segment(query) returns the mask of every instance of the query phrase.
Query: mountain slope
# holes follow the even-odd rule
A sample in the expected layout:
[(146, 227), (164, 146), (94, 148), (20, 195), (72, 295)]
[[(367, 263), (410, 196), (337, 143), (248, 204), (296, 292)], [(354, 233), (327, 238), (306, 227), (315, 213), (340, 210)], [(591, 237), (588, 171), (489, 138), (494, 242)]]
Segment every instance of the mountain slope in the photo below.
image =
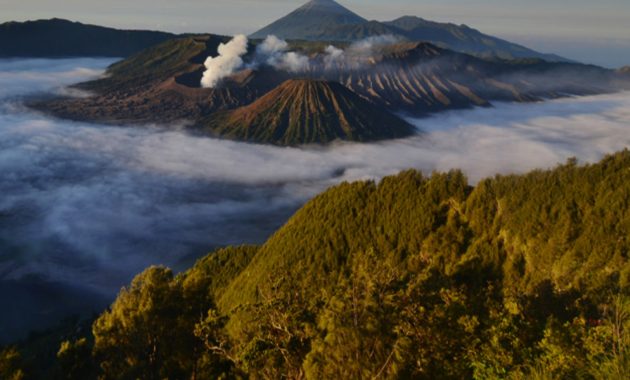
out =
[[(218, 88), (201, 88), (200, 83), (206, 57), (216, 56), (219, 44), (228, 41), (229, 37), (209, 35), (176, 38), (145, 50), (111, 66), (106, 77), (75, 86), (91, 93), (91, 97), (34, 99), (28, 105), (63, 118), (111, 123), (167, 123), (185, 121), (192, 129), (210, 131), (207, 124), (215, 119), (215, 113), (248, 105), (289, 79), (306, 79), (339, 83), (378, 109), (420, 116), (445, 110), (490, 105), (492, 101), (509, 101), (526, 102), (573, 95), (599, 94), (629, 88), (630, 84), (614, 71), (591, 66), (567, 63), (551, 63), (539, 60), (488, 61), (421, 42), (404, 42), (374, 47), (369, 53), (356, 53), (347, 47), (344, 60), (328, 62), (321, 42), (300, 41), (296, 47), (309, 57), (308, 69), (297, 74), (265, 64), (255, 67), (247, 66), (229, 76)], [(309, 133), (316, 132), (312, 125), (292, 131), (297, 133), (286, 140), (287, 145), (339, 138), (376, 139), (366, 134), (359, 136), (327, 132), (312, 140)], [(261, 133), (253, 140), (280, 143), (281, 138)], [(235, 123), (232, 138), (245, 139), (248, 134)], [(244, 58), (247, 63), (253, 61), (256, 47), (252, 44)], [(355, 117), (347, 117), (361, 129), (365, 122)], [(217, 128), (219, 133), (229, 137), (226, 129)], [(329, 132), (340, 126), (333, 122)], [(299, 104), (300, 98), (296, 97), (292, 100)], [(306, 124), (314, 121), (302, 119)]]
[(377, 182), (369, 181), (339, 184), (310, 201), (260, 247), (231, 247), (212, 253), (178, 276), (166, 267), (149, 267), (120, 292), (115, 302), (97, 318), (89, 332), (60, 332), (41, 347), (17, 346), (26, 359), (29, 352), (39, 352), (24, 364), (16, 351), (0, 350), (0, 378), (18, 378), (10, 373), (51, 362), (42, 378), (53, 378), (53, 370), (79, 378), (152, 378), (361, 379), (521, 379), (544, 376), (561, 379), (627, 379), (630, 357), (630, 238), (630, 153), (626, 150), (588, 166), (578, 166), (574, 160), (550, 170), (490, 178), (470, 187), (462, 172), (434, 173), (429, 179), (413, 169)]
[(205, 126), (220, 136), (245, 141), (286, 145), (295, 145), (313, 143), (327, 143), (335, 140), (368, 141), (408, 136), (414, 132), (413, 127), (401, 119), (361, 98), (350, 90), (338, 83), (312, 80), (289, 80), (250, 105), (235, 110), (217, 114), (210, 117)]
[(145, 50), (109, 67), (107, 76), (97, 80), (79, 84), (77, 88), (91, 92), (94, 96), (81, 98), (65, 98), (45, 99), (33, 102), (31, 106), (51, 113), (59, 117), (75, 120), (98, 120), (102, 122), (127, 123), (141, 123), (150, 122), (165, 123), (186, 120), (196, 121), (215, 111), (233, 108), (250, 103), (269, 89), (263, 86), (257, 88), (241, 87), (214, 89), (193, 88), (181, 83), (188, 74), (197, 74), (201, 77), (200, 69), (205, 58), (210, 55), (216, 55), (219, 44), (228, 41), (228, 37), (210, 35), (194, 37), (176, 38)]
[(482, 33), (465, 25), (457, 25), (449, 23), (439, 23), (412, 16), (404, 16), (390, 22), (368, 21), (355, 14), (331, 0), (313, 0), (275, 22), (251, 35), (252, 38), (264, 38), (268, 35), (275, 35), (282, 38), (329, 41), (355, 41), (370, 37), (386, 35), (393, 35), (412, 41), (419, 41), (430, 42), (439, 46), (456, 51), (483, 57), (506, 59), (525, 58), (538, 58), (553, 62), (561, 61), (568, 62), (569, 60), (553, 54), (544, 54), (510, 42), (491, 36)]
[[(492, 269), (505, 272), (499, 278), (505, 279), (506, 294), (522, 294), (535, 289), (541, 282), (550, 281), (559, 289), (591, 289), (593, 297), (598, 297), (597, 288), (603, 288), (616, 283), (622, 287), (630, 285), (630, 261), (625, 253), (630, 247), (630, 210), (627, 205), (630, 188), (630, 152), (624, 151), (593, 165), (578, 168), (574, 162), (550, 171), (536, 171), (526, 175), (501, 177), (484, 181), (474, 188), (469, 187), (461, 172), (436, 175), (429, 179), (414, 171), (405, 172), (376, 184), (372, 182), (343, 184), (331, 189), (312, 200), (263, 245), (243, 272), (228, 286), (219, 303), (226, 311), (243, 303), (256, 301), (258, 290), (268, 281), (268, 273), (296, 273), (292, 285), (315, 292), (330, 288), (353, 255), (369, 251), (384, 252), (397, 260), (417, 256), (425, 256), (423, 265), (440, 267), (440, 271), (455, 273), (466, 270), (467, 265), (481, 265), (498, 259), (500, 263)], [(452, 229), (461, 229), (462, 235), (452, 233)], [(615, 202), (621, 202), (626, 206), (615, 208)], [(606, 217), (599, 216), (605, 210), (609, 210)]]
[(526, 47), (488, 35), (482, 33), (465, 25), (457, 25), (450, 23), (439, 23), (412, 16), (404, 16), (384, 24), (402, 31), (403, 35), (410, 40), (420, 40), (430, 42), (452, 50), (485, 57), (496, 57), (504, 59), (525, 58), (540, 58), (551, 62), (568, 60), (556, 55), (540, 53)]
[(120, 30), (68, 21), (60, 19), (52, 19), (22, 22), (8, 22), (0, 25), (0, 57), (85, 57), (89, 56), (110, 57), (126, 57), (154, 45), (159, 44), (176, 36), (169, 33), (150, 31)]
[(332, 0), (312, 0), (284, 17), (276, 21), (251, 35), (250, 38), (264, 38), (271, 34), (281, 38), (302, 39), (314, 39), (324, 30), (343, 25), (354, 25), (363, 23), (368, 21)]

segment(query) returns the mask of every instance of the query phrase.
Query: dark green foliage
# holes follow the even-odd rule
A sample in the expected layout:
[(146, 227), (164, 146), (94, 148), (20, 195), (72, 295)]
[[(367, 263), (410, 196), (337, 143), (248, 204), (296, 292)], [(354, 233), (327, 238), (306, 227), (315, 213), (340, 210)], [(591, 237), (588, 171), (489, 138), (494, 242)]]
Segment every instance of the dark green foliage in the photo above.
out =
[(209, 291), (212, 298), (222, 294), (227, 285), (245, 269), (259, 250), (258, 246), (240, 246), (221, 249), (199, 260), (192, 269), (180, 276), (183, 282), (189, 286), (194, 283), (196, 287), (205, 293)]
[(24, 369), (24, 364), (20, 352), (16, 348), (12, 347), (8, 347), (0, 351), (0, 378), (8, 380), (22, 380), (26, 378), (26, 373)]
[[(470, 187), (460, 171), (426, 177), (412, 170), (375, 182), (343, 183), (314, 198), (261, 247), (228, 248), (210, 255), (176, 278), (165, 268), (151, 268), (136, 278), (94, 325), (95, 344), (91, 354), (100, 368), (91, 375), (103, 378), (146, 378), (385, 379), (628, 379), (630, 372), (630, 261), (630, 151), (624, 151), (593, 165), (578, 167), (573, 159), (557, 169), (518, 176), (499, 176)], [(64, 343), (59, 353), (60, 366), (70, 374), (89, 369), (85, 342)]]
[(96, 370), (95, 364), (92, 358), (92, 353), (93, 345), (89, 342), (87, 338), (82, 338), (75, 341), (63, 341), (57, 354), (59, 369), (59, 378), (70, 380), (86, 380), (94, 377)]
[(201, 343), (194, 335), (195, 322), (202, 319), (212, 305), (209, 294), (198, 290), (198, 283), (186, 284), (174, 280), (171, 271), (165, 268), (153, 267), (136, 277), (129, 288), (122, 290), (118, 298), (109, 311), (105, 312), (94, 324), (93, 331), (95, 340), (94, 355), (105, 379), (166, 378), (179, 378), (188, 373), (194, 373), (196, 368), (196, 360), (201, 354)]

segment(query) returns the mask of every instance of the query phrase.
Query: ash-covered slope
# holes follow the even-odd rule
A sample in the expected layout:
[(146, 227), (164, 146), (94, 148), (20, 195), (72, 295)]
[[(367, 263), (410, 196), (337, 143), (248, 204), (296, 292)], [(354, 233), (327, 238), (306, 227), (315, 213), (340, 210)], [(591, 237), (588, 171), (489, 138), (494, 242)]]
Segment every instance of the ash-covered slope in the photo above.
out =
[[(195, 121), (215, 111), (237, 107), (251, 102), (275, 85), (250, 87), (234, 86), (227, 88), (208, 89), (198, 88), (203, 62), (208, 55), (216, 55), (219, 44), (228, 41), (228, 37), (211, 35), (200, 37), (190, 37), (171, 40), (143, 51), (110, 67), (106, 77), (94, 81), (78, 84), (77, 88), (88, 91), (93, 96), (80, 98), (62, 98), (50, 99), (34, 102), (31, 106), (63, 118), (118, 123), (165, 123), (187, 120)], [(191, 76), (195, 77), (194, 83), (189, 80)]]
[(508, 101), (527, 102), (573, 95), (584, 95), (608, 92), (619, 88), (613, 72), (599, 67), (568, 63), (552, 63), (540, 60), (486, 61), (470, 55), (455, 52), (422, 42), (404, 42), (383, 46), (373, 51), (369, 58), (361, 57), (363, 63), (354, 65), (352, 61), (344, 61), (345, 67), (337, 67), (312, 74), (341, 83), (361, 96), (387, 108), (419, 115), (450, 109), (490, 105), (492, 101)]
[(244, 141), (285, 145), (295, 145), (313, 143), (327, 143), (335, 140), (368, 141), (403, 137), (414, 133), (414, 128), (402, 119), (360, 97), (339, 83), (303, 79), (287, 81), (250, 105), (211, 116), (205, 126), (219, 136)]
[(276, 21), (251, 35), (252, 38), (264, 38), (271, 34), (281, 38), (304, 39), (315, 39), (320, 35), (322, 31), (330, 28), (334, 28), (345, 25), (357, 25), (368, 21), (332, 0), (312, 0), (286, 16)]
[(127, 57), (142, 50), (176, 37), (174, 34), (154, 31), (130, 30), (120, 30), (59, 19), (51, 19), (22, 22), (8, 22), (0, 25), (0, 57), (86, 57), (90, 56), (107, 57)]
[[(204, 67), (203, 62), (208, 56), (217, 57), (219, 43), (226, 42), (230, 38), (210, 35), (174, 39), (146, 50), (110, 67), (107, 77), (76, 86), (92, 93), (91, 97), (43, 99), (31, 104), (34, 108), (65, 118), (80, 120), (122, 123), (169, 123), (184, 121), (197, 130), (211, 131), (207, 124), (212, 121), (215, 113), (238, 108), (250, 104), (289, 79), (308, 79), (339, 83), (367, 102), (392, 112), (403, 112), (418, 116), (452, 109), (490, 105), (492, 101), (534, 101), (563, 96), (605, 93), (630, 88), (630, 82), (617, 72), (593, 66), (567, 63), (551, 63), (541, 60), (489, 61), (444, 49), (428, 43), (410, 42), (373, 46), (368, 52), (347, 47), (345, 51), (337, 50), (341, 58), (332, 60), (320, 42), (302, 42), (293, 46), (301, 52), (308, 62), (302, 71), (292, 72), (267, 62), (257, 61), (256, 46), (250, 44), (243, 65), (213, 88), (202, 88), (200, 84)], [(285, 140), (268, 132), (257, 134), (254, 139), (241, 128), (230, 137), (244, 140), (293, 145), (302, 142), (326, 142), (337, 137), (362, 140), (387, 137), (379, 132), (374, 138), (364, 134), (352, 135), (321, 133), (312, 125), (305, 125)], [(215, 132), (229, 137), (227, 132), (219, 128)], [(304, 100), (294, 96), (291, 100), (298, 104)], [(360, 117), (352, 119), (362, 128)], [(331, 131), (339, 127), (332, 124)]]

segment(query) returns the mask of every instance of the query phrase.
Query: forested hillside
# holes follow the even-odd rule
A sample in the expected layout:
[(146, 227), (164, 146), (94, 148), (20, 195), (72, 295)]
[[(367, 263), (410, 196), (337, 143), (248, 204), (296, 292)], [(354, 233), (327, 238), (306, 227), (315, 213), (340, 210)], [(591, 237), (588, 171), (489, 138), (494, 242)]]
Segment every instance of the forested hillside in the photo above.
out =
[[(623, 151), (587, 167), (572, 161), (553, 170), (487, 179), (472, 187), (460, 171), (425, 176), (413, 170), (375, 182), (344, 183), (314, 198), (261, 247), (230, 247), (208, 255), (186, 272), (177, 275), (167, 268), (153, 267), (138, 275), (129, 287), (122, 290), (114, 304), (96, 320), (86, 337), (76, 336), (60, 344), (52, 373), (71, 379), (214, 379), (218, 378), (363, 379), (628, 379), (630, 374), (630, 151)], [(13, 378), (36, 373), (39, 358), (29, 355), (28, 346), (5, 349), (0, 360), (0, 378)]]

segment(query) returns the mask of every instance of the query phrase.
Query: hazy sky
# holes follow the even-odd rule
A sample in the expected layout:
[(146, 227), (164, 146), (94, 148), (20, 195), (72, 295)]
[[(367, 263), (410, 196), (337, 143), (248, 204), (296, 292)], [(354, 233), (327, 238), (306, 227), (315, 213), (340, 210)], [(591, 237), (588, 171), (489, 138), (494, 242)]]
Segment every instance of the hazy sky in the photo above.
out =
[[(466, 24), (487, 33), (511, 40), (545, 52), (552, 52), (576, 59), (608, 66), (618, 66), (630, 63), (630, 0), (462, 0), (341, 0), (342, 4), (368, 19), (387, 20), (403, 15), (414, 15), (432, 20)], [(0, 20), (5, 21), (57, 17), (117, 27), (158, 29), (179, 32), (208, 32), (230, 34), (252, 32), (287, 13), (307, 0), (81, 0), (0, 0)]]

